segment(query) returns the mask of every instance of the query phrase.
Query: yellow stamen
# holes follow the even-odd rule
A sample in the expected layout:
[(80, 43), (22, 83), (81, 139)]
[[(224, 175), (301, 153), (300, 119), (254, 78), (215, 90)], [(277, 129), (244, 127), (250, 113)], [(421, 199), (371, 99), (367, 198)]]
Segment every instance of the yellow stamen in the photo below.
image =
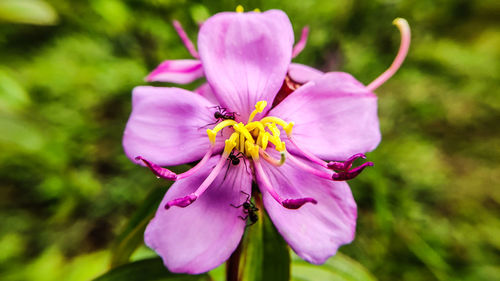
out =
[(277, 117), (271, 116), (267, 116), (260, 120), (261, 123), (265, 124), (270, 123), (274, 123), (279, 125), (283, 128), (287, 135), (288, 136), (290, 137), (292, 133), (292, 131), (294, 124), (293, 122), (288, 123), (281, 119)]
[(279, 138), (279, 137), (272, 136), (269, 138), (269, 142), (270, 142), (274, 145), (276, 150), (280, 152), (283, 152), (285, 148), (285, 144)]
[(208, 130), (206, 131), (212, 147), (213, 146), (215, 145), (216, 136), (217, 132), (216, 134), (213, 130), (209, 129), (206, 129)]
[(259, 147), (255, 145), (250, 143), (251, 142), (246, 142), (246, 148), (252, 158), (252, 159), (256, 160), (259, 159)]
[(258, 121), (253, 121), (255, 122), (250, 122), (245, 126), (249, 132), (250, 131), (251, 131), (255, 129), (256, 128), (260, 130), (261, 132), (265, 130), (265, 129), (262, 123)]
[(256, 8), (252, 11), (259, 13), (262, 11), (258, 8)]
[[(281, 165), (285, 162), (286, 148), (285, 143), (281, 139), (281, 128), (286, 132), (287, 136), (291, 136), (293, 126), (293, 122), (288, 123), (279, 118), (271, 116), (265, 117), (259, 121), (252, 121), (257, 113), (261, 113), (267, 105), (267, 101), (260, 101), (255, 104), (255, 109), (250, 115), (249, 120), (246, 125), (241, 122), (238, 123), (232, 119), (224, 120), (216, 125), (213, 129), (207, 129), (207, 135), (213, 147), (216, 142), (216, 135), (226, 127), (231, 127), (233, 131), (229, 138), (225, 140), (225, 144), (223, 153), (223, 157), (228, 157), (235, 148), (244, 155), (255, 160), (259, 159), (259, 155), (263, 155), (266, 160), (274, 165)], [(268, 143), (272, 143), (275, 150), (279, 152), (281, 156), (279, 160), (271, 157), (265, 151), (268, 147)]]
[(225, 140), (224, 154), (229, 154), (236, 147), (237, 143), (238, 142), (236, 142), (239, 137), (239, 134), (235, 132), (230, 137), (230, 138)]
[(239, 135), (239, 146), (237, 148), (243, 155), (245, 152), (245, 138), (243, 136)]
[(279, 137), (281, 133), (279, 129), (277, 127), (275, 123), (270, 123), (272, 124), (266, 124), (266, 125), (272, 133), (274, 137)]
[(268, 132), (264, 132), (266, 133), (262, 134), (262, 143), (261, 148), (265, 150), (266, 149), (268, 145), (269, 139), (270, 134)]
[(208, 129), (207, 130), (207, 134), (212, 145), (212, 146), (215, 145), (216, 136), (219, 131), (226, 127), (237, 124), (234, 120), (224, 120), (215, 126), (212, 130)]
[(236, 12), (239, 13), (243, 13), (244, 11), (244, 9), (242, 5), (238, 5), (236, 8)]
[(240, 123), (233, 125), (234, 130), (239, 133), (243, 135), (246, 139), (252, 143), (254, 143), (255, 142), (249, 131), (247, 130), (243, 124), (243, 123), (240, 122)]
[(267, 105), (267, 102), (265, 101), (260, 101), (256, 103), (255, 108), (255, 109), (251, 114), (249, 118), (247, 123), (250, 123), (253, 119), (257, 113), (261, 113)]

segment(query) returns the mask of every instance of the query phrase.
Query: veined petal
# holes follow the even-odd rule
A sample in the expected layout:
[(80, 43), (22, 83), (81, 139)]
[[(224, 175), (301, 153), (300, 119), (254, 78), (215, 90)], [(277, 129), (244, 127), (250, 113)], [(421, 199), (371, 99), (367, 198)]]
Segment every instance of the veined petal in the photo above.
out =
[(316, 199), (318, 204), (305, 204), (299, 209), (293, 210), (287, 209), (276, 202), (268, 192), (262, 191), (265, 208), (277, 229), (294, 251), (305, 260), (315, 264), (320, 264), (336, 253), (337, 249), (342, 245), (352, 242), (355, 232), (357, 214), (356, 205), (348, 185), (344, 182), (336, 182), (318, 177), (307, 173), (295, 166), (289, 161), (285, 161), (284, 165), (277, 168), (262, 160), (264, 171), (269, 177), (271, 183), (279, 194), (288, 198), (303, 198), (308, 197)]
[(250, 12), (246, 13), (219, 13), (208, 19), (201, 27), (198, 38), (198, 48), (208, 82), (212, 87), (217, 98), (227, 108), (240, 114), (239, 118), (246, 121), (257, 101), (266, 100), (270, 105), (282, 84), (291, 58), (293, 40), (293, 31), (289, 20), (285, 13), (276, 9), (261, 13)]
[(209, 174), (212, 168), (221, 156), (214, 156), (203, 169), (191, 177), (175, 182), (165, 196), (154, 218), (147, 227), (145, 234), (145, 243), (162, 257), (165, 265), (171, 272), (197, 274), (211, 270), (227, 260), (236, 248), (243, 234), (246, 222), (240, 217), (243, 213), (241, 208), (234, 208), (231, 204), (237, 206), (246, 200), (246, 196), (240, 191), (250, 194), (251, 190), (251, 178), (243, 164), (237, 166), (231, 165), (226, 175), (221, 172), (204, 194), (186, 208), (175, 207), (165, 210), (164, 205), (171, 200), (194, 192)]
[(168, 82), (180, 84), (186, 84), (192, 82), (197, 79), (203, 77), (204, 74), (201, 62), (202, 61), (190, 59), (185, 59), (183, 60), (168, 60), (164, 61), (154, 70), (147, 76), (146, 80), (150, 82), (154, 81), (161, 82)]
[[(295, 121), (292, 134), (295, 141), (300, 147), (308, 150), (322, 159), (333, 160), (344, 160), (357, 153), (364, 153), (372, 150), (379, 144), (381, 137), (377, 113), (377, 97), (364, 86), (347, 73), (334, 72), (323, 75), (319, 78), (304, 85), (290, 95), (269, 112), (269, 115), (280, 117), (286, 121)], [(293, 145), (287, 145), (287, 150), (298, 154)]]
[[(136, 156), (141, 156), (156, 164), (163, 166), (177, 165), (191, 162), (201, 159), (210, 147), (210, 143), (206, 131), (205, 125), (215, 122), (213, 115), (213, 104), (200, 95), (183, 89), (162, 87), (140, 86), (133, 89), (132, 112), (124, 132), (123, 145), (126, 155), (135, 162)], [(217, 140), (222, 145), (222, 137)]]
[(310, 67), (306, 65), (295, 63), (291, 63), (288, 69), (288, 74), (293, 81), (298, 83), (300, 84), (304, 84), (312, 80), (314, 80), (320, 78), (324, 73), (314, 68)]

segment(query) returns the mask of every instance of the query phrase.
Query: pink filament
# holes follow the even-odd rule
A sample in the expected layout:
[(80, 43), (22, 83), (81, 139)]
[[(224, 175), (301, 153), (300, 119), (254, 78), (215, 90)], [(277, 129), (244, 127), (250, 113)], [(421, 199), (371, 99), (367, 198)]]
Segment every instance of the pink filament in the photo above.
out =
[(282, 165), (279, 160), (276, 159), (267, 154), (266, 152), (259, 148), (259, 153), (262, 157), (265, 160), (272, 165), (276, 167), (278, 167)]
[(282, 200), (281, 198), (274, 189), (271, 184), (268, 178), (263, 170), (261, 165), (260, 160), (254, 159), (254, 164), (256, 172), (257, 175), (263, 184), (263, 186), (262, 187), (266, 189), (269, 193), (278, 203), (282, 204)]
[(287, 153), (287, 159), (294, 163), (296, 165), (300, 168), (305, 171), (321, 178), (322, 178), (330, 180), (332, 179), (332, 174), (327, 173), (309, 166), (293, 156), (289, 153)]
[(186, 207), (193, 203), (198, 197), (202, 195), (215, 179), (220, 172), (226, 161), (228, 155), (223, 154), (219, 161), (215, 167), (208, 176), (202, 183), (195, 192), (183, 197), (171, 200), (165, 205), (165, 209), (169, 209), (171, 206)]
[(300, 54), (305, 47), (307, 42), (309, 31), (309, 27), (307, 26), (305, 26), (302, 30), (301, 36), (298, 42), (297, 43), (293, 48), (292, 53), (292, 58), (294, 58)]
[(183, 29), (182, 26), (179, 21), (175, 20), (173, 20), (173, 25), (175, 29), (182, 41), (188, 51), (194, 58), (199, 59), (199, 55), (194, 46), (192, 42), (189, 38), (186, 33)]
[(228, 155), (224, 154), (223, 154), (215, 167), (211, 172), (209, 175), (203, 182), (200, 186), (193, 194), (194, 195), (198, 197), (206, 191), (206, 190), (215, 179), (220, 172), (222, 168), (226, 162), (227, 158)]
[(400, 31), (401, 37), (401, 41), (399, 50), (396, 57), (390, 67), (382, 74), (372, 82), (366, 87), (368, 90), (373, 91), (384, 83), (395, 74), (395, 72), (399, 69), (405, 58), (409, 50), (411, 34), (409, 24), (403, 19), (396, 19), (394, 22)]
[(312, 162), (317, 164), (321, 166), (326, 168), (327, 166), (327, 162), (324, 161), (316, 156), (312, 153), (307, 150), (302, 148), (296, 143), (292, 137), (289, 137), (288, 139), (296, 148), (300, 153)]
[(210, 148), (199, 163), (197, 163), (194, 167), (187, 171), (177, 176), (177, 180), (183, 179), (188, 177), (196, 173), (199, 169), (203, 167), (211, 156), (213, 152), (213, 146), (210, 147)]
[(307, 203), (317, 204), (317, 201), (313, 198), (308, 197), (292, 199), (288, 199), (282, 200), (281, 198), (274, 189), (271, 184), (267, 176), (263, 170), (259, 159), (254, 159), (254, 164), (257, 176), (262, 183), (261, 187), (265, 188), (269, 193), (279, 204), (288, 209), (298, 209), (302, 206)]

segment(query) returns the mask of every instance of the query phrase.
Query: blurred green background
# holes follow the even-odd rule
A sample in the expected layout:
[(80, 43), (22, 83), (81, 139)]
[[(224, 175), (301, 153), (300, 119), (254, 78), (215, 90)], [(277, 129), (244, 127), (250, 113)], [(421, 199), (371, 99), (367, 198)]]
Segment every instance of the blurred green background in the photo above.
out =
[[(164, 59), (190, 58), (171, 25), (173, 18), (181, 21), (192, 39), (196, 39), (197, 23), (217, 12), (234, 9), (240, 3), (247, 9), (282, 9), (289, 15), (298, 38), (302, 26), (309, 25), (311, 30), (307, 48), (294, 60), (327, 71), (345, 70), (367, 84), (386, 69), (396, 54), (399, 43), (399, 33), (391, 23), (395, 17), (406, 17), (412, 28), (412, 43), (408, 58), (394, 78), (377, 90), (383, 141), (368, 157), (376, 164), (350, 183), (359, 207), (359, 215), (356, 241), (340, 249), (343, 255), (357, 261), (380, 280), (500, 280), (500, 92), (500, 2), (495, 0), (473, 1), (464, 0), (418, 1), (377, 0), (257, 1), (92, 0), (88, 1), (39, 0), (0, 0), (0, 280), (89, 280), (106, 271), (109, 265), (111, 245), (149, 193), (167, 186), (148, 171), (131, 163), (124, 155), (121, 146), (122, 133), (130, 111), (131, 88), (143, 84), (146, 74)], [(131, 258), (137, 259), (155, 255), (142, 246)], [(192, 90), (199, 82), (187, 87)]]

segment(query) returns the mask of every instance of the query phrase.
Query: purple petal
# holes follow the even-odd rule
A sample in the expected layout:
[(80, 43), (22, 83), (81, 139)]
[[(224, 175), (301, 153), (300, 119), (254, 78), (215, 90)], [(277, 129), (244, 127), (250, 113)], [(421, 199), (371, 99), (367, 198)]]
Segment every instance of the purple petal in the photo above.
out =
[(286, 209), (274, 200), (269, 193), (263, 191), (263, 200), (265, 208), (277, 229), (294, 251), (305, 260), (315, 264), (320, 264), (336, 253), (339, 246), (352, 242), (355, 232), (357, 212), (355, 203), (348, 185), (344, 182), (336, 182), (320, 178), (304, 171), (292, 165), (290, 161), (285, 161), (284, 165), (277, 168), (262, 160), (264, 170), (269, 176), (271, 183), (279, 194), (285, 198), (301, 198), (308, 197), (316, 199), (318, 204), (305, 204), (299, 209), (294, 210)]
[(206, 99), (215, 104), (216, 104), (220, 103), (218, 102), (211, 87), (208, 83), (205, 83), (201, 85), (201, 86), (194, 90), (194, 92), (195, 92), (206, 98)]
[(310, 81), (320, 78), (324, 73), (318, 70), (313, 68), (306, 65), (295, 63), (291, 63), (289, 66), (288, 70), (288, 74), (293, 81), (296, 82), (300, 84), (304, 84)]
[[(336, 160), (344, 160), (357, 153), (363, 153), (373, 150), (378, 144), (381, 138), (377, 113), (377, 97), (351, 76), (346, 73), (335, 72), (326, 74), (319, 78), (304, 85), (290, 95), (270, 111), (269, 115), (277, 116), (289, 122), (295, 122), (292, 135), (298, 145), (323, 159)], [(293, 145), (289, 143), (287, 150), (299, 154)]]
[[(205, 125), (215, 122), (212, 109), (214, 105), (200, 95), (178, 88), (142, 86), (134, 88), (132, 103), (132, 112), (124, 132), (123, 145), (126, 155), (135, 162), (135, 157), (140, 156), (160, 166), (172, 166), (191, 162), (201, 159), (210, 147), (210, 143), (206, 131)], [(217, 138), (218, 143), (222, 143), (222, 138)]]
[(163, 62), (154, 70), (147, 76), (146, 81), (150, 82), (154, 81), (161, 82), (168, 82), (180, 84), (186, 84), (192, 82), (197, 79), (203, 77), (204, 74), (202, 65), (200, 60), (184, 59), (186, 60), (167, 60)]
[(239, 114), (241, 119), (245, 121), (258, 101), (265, 100), (271, 105), (276, 94), (282, 85), (291, 57), (293, 41), (293, 31), (289, 20), (284, 12), (276, 10), (272, 10), (262, 13), (220, 13), (208, 19), (201, 28), (198, 39), (199, 51), (207, 79), (214, 91), (218, 99), (226, 108)]
[(227, 260), (238, 244), (243, 234), (246, 222), (239, 217), (243, 214), (241, 208), (234, 208), (231, 204), (237, 206), (246, 200), (246, 196), (241, 191), (251, 194), (251, 178), (243, 164), (237, 166), (231, 165), (226, 175), (221, 172), (206, 192), (190, 205), (184, 208), (173, 207), (165, 211), (164, 206), (171, 200), (191, 194), (202, 183), (218, 160), (219, 156), (211, 158), (203, 169), (191, 177), (177, 181), (168, 191), (161, 204), (154, 218), (149, 224), (145, 233), (145, 243), (159, 254), (170, 271), (180, 273), (197, 274), (211, 270)]

